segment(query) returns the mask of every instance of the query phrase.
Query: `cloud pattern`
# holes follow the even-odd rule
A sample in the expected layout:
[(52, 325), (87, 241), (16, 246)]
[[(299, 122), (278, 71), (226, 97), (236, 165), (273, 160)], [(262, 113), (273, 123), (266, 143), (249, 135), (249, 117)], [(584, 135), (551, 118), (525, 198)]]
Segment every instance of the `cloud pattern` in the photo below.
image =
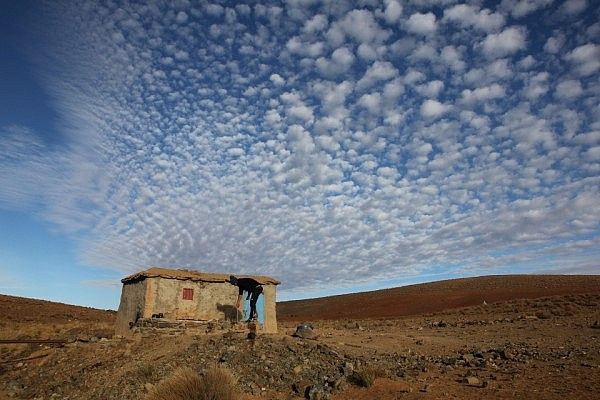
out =
[(41, 76), (60, 113), (63, 141), (49, 145), (26, 127), (4, 126), (0, 140), (0, 206), (33, 211), (79, 240), (82, 263), (130, 272), (151, 264), (276, 275), (290, 292), (387, 280), (436, 270), (451, 273), (552, 270), (561, 268), (594, 270), (598, 267), (600, 162), (599, 80), (600, 58), (598, 7), (584, 1), (506, 0), (490, 10), (477, 1), (457, 5), (454, 1), (337, 1), (297, 0), (229, 5), (179, 1), (156, 2), (88, 2), (45, 5), (36, 31), (45, 49), (38, 54)]

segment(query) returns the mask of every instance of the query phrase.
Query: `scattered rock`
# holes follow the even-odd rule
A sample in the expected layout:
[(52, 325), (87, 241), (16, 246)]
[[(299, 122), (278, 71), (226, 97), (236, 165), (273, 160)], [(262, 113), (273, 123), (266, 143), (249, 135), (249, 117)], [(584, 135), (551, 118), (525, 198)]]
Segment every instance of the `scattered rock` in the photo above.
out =
[(474, 376), (468, 376), (464, 378), (463, 377), (462, 383), (463, 383), (469, 386), (480, 386), (481, 384), (481, 383), (480, 379)]
[(310, 386), (305, 394), (305, 398), (309, 400), (324, 400), (330, 397), (323, 385), (317, 384), (318, 385), (314, 385)]
[(306, 324), (302, 324), (297, 327), (295, 332), (292, 336), (298, 337), (304, 339), (309, 339), (314, 340), (318, 338), (318, 334), (315, 332), (313, 326), (309, 324), (304, 323)]

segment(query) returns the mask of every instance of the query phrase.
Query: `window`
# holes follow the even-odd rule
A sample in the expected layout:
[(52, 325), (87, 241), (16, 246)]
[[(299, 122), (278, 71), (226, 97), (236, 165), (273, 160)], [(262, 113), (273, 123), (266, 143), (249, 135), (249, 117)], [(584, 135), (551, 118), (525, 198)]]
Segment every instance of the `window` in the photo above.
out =
[(183, 291), (183, 299), (186, 300), (193, 300), (193, 289), (189, 288), (184, 288)]

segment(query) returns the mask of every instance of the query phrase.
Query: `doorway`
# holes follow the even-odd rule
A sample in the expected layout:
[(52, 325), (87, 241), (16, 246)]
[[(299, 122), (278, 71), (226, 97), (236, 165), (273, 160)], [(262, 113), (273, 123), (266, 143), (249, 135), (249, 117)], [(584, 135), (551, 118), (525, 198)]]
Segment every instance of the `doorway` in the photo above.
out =
[[(264, 293), (259, 296), (259, 297), (256, 305), (258, 317), (258, 322), (262, 325), (264, 325)], [(243, 308), (243, 320), (247, 320), (250, 316), (250, 300), (248, 299), (244, 299)]]

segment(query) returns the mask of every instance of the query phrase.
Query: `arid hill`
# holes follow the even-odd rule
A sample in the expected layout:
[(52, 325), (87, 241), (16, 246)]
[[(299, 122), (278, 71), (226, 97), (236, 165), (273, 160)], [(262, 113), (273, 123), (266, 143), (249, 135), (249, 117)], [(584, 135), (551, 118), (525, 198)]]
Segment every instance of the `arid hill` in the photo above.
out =
[(61, 323), (65, 321), (78, 321), (99, 322), (114, 323), (115, 312), (110, 310), (101, 310), (93, 308), (72, 305), (42, 300), (4, 295), (0, 295), (0, 321), (6, 321), (25, 322), (29, 321), (41, 323)]
[(448, 309), (479, 305), (484, 302), (488, 303), (520, 299), (530, 299), (548, 296), (600, 292), (600, 275), (507, 275), (503, 276), (489, 276), (448, 280), (375, 291), (304, 300), (281, 302), (277, 304), (278, 320), (285, 321), (396, 318), (405, 316), (436, 312)]

